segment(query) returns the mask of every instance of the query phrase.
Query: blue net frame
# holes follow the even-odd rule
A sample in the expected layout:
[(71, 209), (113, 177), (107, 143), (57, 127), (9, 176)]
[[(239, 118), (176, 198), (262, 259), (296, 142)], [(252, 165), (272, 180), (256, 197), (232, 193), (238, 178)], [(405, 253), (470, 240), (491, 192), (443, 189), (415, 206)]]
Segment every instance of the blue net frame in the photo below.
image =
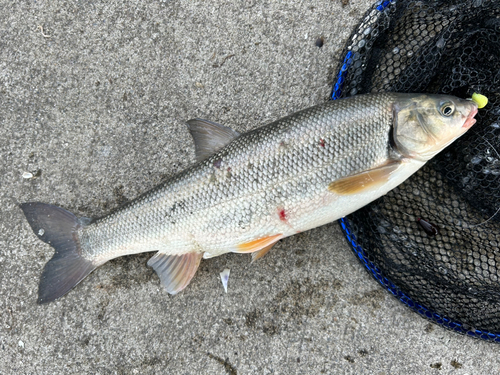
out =
[[(365, 267), (368, 272), (387, 290), (395, 297), (405, 305), (424, 318), (455, 332), (475, 338), (500, 343), (500, 333), (490, 332), (486, 330), (474, 329), (463, 323), (441, 315), (420, 304), (405, 293), (387, 277), (384, 274), (369, 258), (365, 250), (359, 245), (355, 234), (347, 218), (341, 218), (339, 223), (352, 249), (357, 257)], [(332, 89), (330, 100), (335, 100), (340, 98), (343, 92), (344, 84), (347, 73), (353, 66), (353, 51), (348, 51), (343, 60)], [(375, 3), (372, 8), (386, 15), (391, 11), (391, 7), (395, 6), (396, 0), (382, 0)]]

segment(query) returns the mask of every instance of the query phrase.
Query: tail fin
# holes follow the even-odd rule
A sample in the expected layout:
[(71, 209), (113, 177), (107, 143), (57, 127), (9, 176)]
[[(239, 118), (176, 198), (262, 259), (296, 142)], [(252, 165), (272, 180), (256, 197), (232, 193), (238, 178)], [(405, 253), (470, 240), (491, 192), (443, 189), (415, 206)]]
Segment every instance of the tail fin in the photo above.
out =
[(86, 224), (74, 215), (66, 210), (52, 205), (35, 202), (21, 204), (20, 207), (37, 237), (52, 246), (55, 250), (55, 254), (44, 267), (40, 281), (38, 293), (38, 304), (48, 303), (64, 295), (96, 268), (92, 261), (81, 257), (81, 250), (77, 230)]

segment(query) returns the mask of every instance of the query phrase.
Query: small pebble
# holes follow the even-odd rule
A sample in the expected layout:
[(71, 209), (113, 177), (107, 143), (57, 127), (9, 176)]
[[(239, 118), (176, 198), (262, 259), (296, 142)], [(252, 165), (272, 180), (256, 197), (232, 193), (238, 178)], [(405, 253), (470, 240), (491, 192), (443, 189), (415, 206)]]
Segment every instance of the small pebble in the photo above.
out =
[(29, 172), (24, 172), (22, 175), (23, 178), (25, 179), (29, 179), (33, 178), (33, 174)]
[(438, 234), (439, 234), (439, 230), (437, 226), (436, 225), (431, 223), (426, 220), (419, 218), (417, 220), (418, 223), (425, 232), (430, 236), (434, 236)]

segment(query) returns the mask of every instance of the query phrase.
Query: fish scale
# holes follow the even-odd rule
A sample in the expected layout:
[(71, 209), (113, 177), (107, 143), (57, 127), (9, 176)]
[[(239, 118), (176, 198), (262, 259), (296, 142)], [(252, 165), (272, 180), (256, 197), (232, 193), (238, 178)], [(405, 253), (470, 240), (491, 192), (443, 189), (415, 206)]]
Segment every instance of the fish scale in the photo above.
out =
[(43, 270), (39, 288), (39, 303), (49, 302), (63, 295), (97, 267), (110, 259), (130, 254), (158, 251), (147, 263), (154, 268), (166, 290), (173, 295), (185, 288), (193, 277), (202, 259), (220, 255), (228, 252), (251, 253), (254, 260), (264, 256), (276, 242), (285, 237), (331, 222), (360, 208), (397, 186), (424, 165), (426, 161), (472, 126), (477, 108), (475, 104), (454, 97), (411, 94), (384, 93), (364, 95), (325, 103), (296, 113), (241, 135), (231, 129), (201, 119), (189, 120), (187, 124), (195, 142), (197, 163), (109, 215), (95, 220), (78, 218), (62, 208), (35, 202), (20, 205), (37, 237), (55, 247), (55, 254)]

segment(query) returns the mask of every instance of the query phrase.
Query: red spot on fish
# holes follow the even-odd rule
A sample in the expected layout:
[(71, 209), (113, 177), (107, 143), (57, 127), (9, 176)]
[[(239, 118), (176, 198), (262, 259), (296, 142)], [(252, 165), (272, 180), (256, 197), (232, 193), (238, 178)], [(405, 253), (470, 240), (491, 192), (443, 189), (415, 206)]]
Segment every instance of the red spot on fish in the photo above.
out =
[(322, 139), (320, 139), (319, 144), (321, 147), (325, 147), (325, 141)]
[(287, 220), (286, 213), (285, 209), (281, 208), (280, 210), (279, 208), (279, 216), (280, 220), (286, 222)]
[(222, 159), (217, 159), (213, 162), (213, 166), (216, 168), (220, 168), (222, 163)]
[(438, 234), (439, 234), (439, 230), (437, 226), (436, 225), (431, 223), (426, 220), (419, 218), (417, 220), (418, 223), (425, 232), (430, 236), (434, 236)]

